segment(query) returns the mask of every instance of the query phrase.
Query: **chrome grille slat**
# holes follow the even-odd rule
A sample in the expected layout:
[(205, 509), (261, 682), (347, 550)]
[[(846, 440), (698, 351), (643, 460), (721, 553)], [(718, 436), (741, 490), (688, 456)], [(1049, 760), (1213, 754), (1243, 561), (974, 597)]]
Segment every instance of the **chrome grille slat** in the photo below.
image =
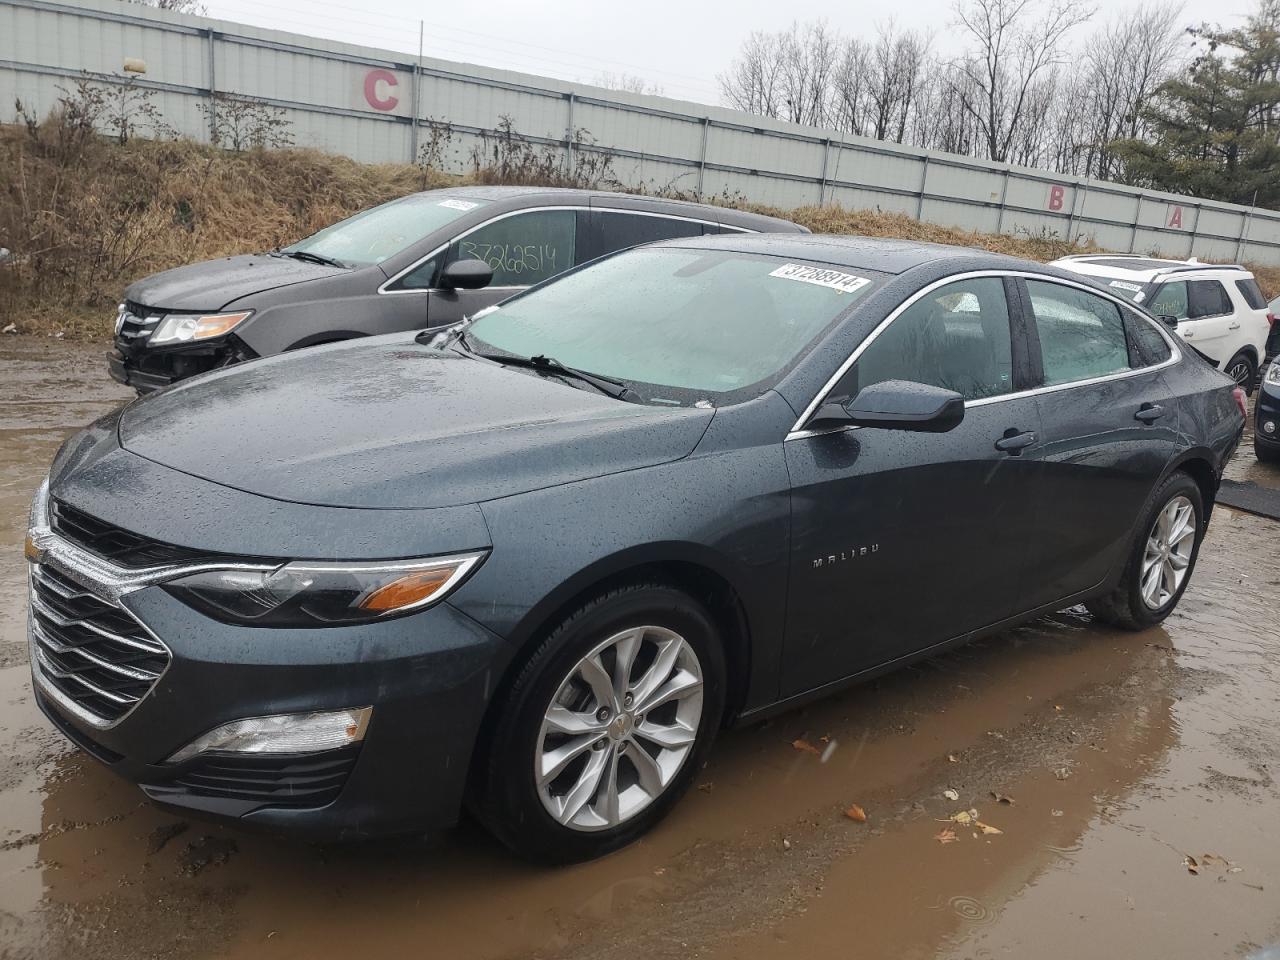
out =
[(148, 695), (168, 667), (171, 654), (124, 605), (104, 598), (65, 569), (34, 563), (30, 569), (30, 635), (35, 677), (43, 692), (92, 725), (105, 728), (114, 725)]
[(151, 641), (125, 636), (102, 628), (86, 619), (73, 619), (65, 618), (45, 605), (34, 593), (31, 599), (33, 609), (59, 626), (79, 626), (103, 638), (141, 651), (167, 656), (167, 651), (163, 645)]

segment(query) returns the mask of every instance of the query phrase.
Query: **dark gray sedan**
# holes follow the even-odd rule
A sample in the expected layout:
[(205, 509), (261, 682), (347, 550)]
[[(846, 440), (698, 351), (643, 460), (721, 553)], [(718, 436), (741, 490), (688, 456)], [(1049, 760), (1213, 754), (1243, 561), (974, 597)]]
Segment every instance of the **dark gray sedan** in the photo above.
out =
[(667, 812), (701, 769), (721, 724), (764, 716), (967, 640), (1079, 602), (1104, 621), (1136, 630), (1162, 622), (1187, 588), (1225, 466), (1244, 429), (1243, 392), (1130, 302), (1055, 268), (968, 250), (853, 238), (753, 236), (672, 240), (613, 255), (512, 299), (448, 334), (385, 336), (266, 359), (177, 385), (109, 416), (65, 443), (32, 510), (32, 663), (38, 703), (70, 738), (166, 806), (277, 829), (341, 838), (440, 827), (468, 803), (498, 836), (525, 855), (560, 861), (596, 856), (639, 837)]
[(414, 194), (367, 210), (278, 251), (202, 262), (162, 272), (130, 285), (119, 308), (109, 372), (118, 381), (145, 393), (193, 375), (253, 358), (356, 337), (448, 325), (575, 266), (624, 248), (657, 240), (734, 233), (808, 231), (790, 221), (716, 206), (598, 191), (496, 186), (455, 188)]

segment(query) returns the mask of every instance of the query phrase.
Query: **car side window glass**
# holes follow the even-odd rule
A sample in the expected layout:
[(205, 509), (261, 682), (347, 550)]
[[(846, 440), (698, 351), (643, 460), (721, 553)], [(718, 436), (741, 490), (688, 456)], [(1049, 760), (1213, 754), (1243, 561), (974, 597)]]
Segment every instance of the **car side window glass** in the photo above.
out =
[(495, 272), (490, 287), (524, 287), (546, 280), (568, 269), (574, 264), (576, 215), (573, 210), (532, 210), (509, 216), (482, 226), (451, 244), (447, 251), (446, 262), (451, 263), (460, 259), (478, 259), (487, 263)]
[(1130, 366), (1136, 369), (1155, 365), (1163, 362), (1171, 357), (1171, 350), (1167, 342), (1151, 321), (1130, 312), (1124, 312), (1124, 322), (1128, 337), (1130, 361)]
[(1187, 285), (1185, 281), (1165, 282), (1158, 288), (1147, 305), (1148, 309), (1156, 316), (1166, 316), (1178, 319), (1188, 319), (1188, 302)]
[(1236, 287), (1251, 309), (1260, 310), (1267, 309), (1267, 303), (1255, 279), (1250, 277), (1234, 281)]
[(1193, 280), (1188, 282), (1188, 302), (1189, 306), (1188, 317), (1192, 319), (1224, 315), (1232, 312), (1231, 302), (1221, 283), (1216, 280)]
[[(591, 251), (593, 258), (638, 245), (665, 239), (702, 236), (704, 227), (703, 223), (663, 216), (645, 215), (600, 210), (592, 212), (592, 232)], [(713, 225), (711, 232), (717, 232)]]
[(906, 309), (869, 344), (835, 390), (833, 397), (852, 397), (869, 385), (892, 379), (924, 383), (958, 392), (968, 401), (1009, 393), (1013, 390), (1010, 322), (1002, 279), (990, 277), (957, 281), (929, 292)]
[(1040, 343), (1045, 385), (1050, 386), (1090, 379), (1130, 369), (1130, 360), (1124, 323), (1118, 306), (1112, 301), (1080, 289), (1043, 281), (1027, 280), (1027, 285)]
[(435, 284), (436, 276), (441, 258), (437, 256), (415, 267), (403, 276), (395, 285), (395, 289), (420, 290), (426, 290), (432, 288)]

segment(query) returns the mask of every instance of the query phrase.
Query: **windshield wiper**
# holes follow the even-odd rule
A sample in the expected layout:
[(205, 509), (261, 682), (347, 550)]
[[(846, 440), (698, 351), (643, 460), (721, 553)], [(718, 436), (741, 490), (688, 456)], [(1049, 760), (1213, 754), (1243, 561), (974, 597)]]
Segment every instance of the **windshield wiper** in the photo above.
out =
[(545, 372), (567, 379), (574, 379), (591, 385), (600, 392), (616, 399), (622, 399), (632, 391), (622, 382), (596, 374), (564, 365), (554, 358), (543, 355), (528, 357), (478, 352), (468, 344), (466, 332), (459, 331), (456, 342), (475, 356), (508, 366), (513, 366)]
[(283, 252), (275, 252), (280, 256), (286, 257), (302, 261), (337, 267), (345, 269), (349, 267), (347, 264), (339, 260), (307, 251), (285, 251)]

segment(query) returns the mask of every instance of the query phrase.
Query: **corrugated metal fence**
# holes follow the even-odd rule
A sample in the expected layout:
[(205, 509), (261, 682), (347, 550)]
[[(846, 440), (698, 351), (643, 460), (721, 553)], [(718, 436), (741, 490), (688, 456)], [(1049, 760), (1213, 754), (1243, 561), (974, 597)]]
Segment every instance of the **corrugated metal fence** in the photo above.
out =
[(256, 98), (286, 111), (296, 142), (370, 162), (409, 162), (448, 125), (441, 165), (459, 171), (469, 168), (473, 151), (493, 143), (504, 117), (525, 141), (562, 152), (567, 165), (577, 151), (610, 157), (611, 176), (631, 187), (674, 188), (702, 197), (735, 196), (784, 208), (825, 203), (903, 213), (926, 221), (988, 232), (1052, 234), (1073, 239), (1085, 236), (1112, 250), (1280, 264), (1280, 213), (1116, 185), (927, 151), (770, 120), (720, 108), (431, 59), (416, 62), (405, 54), (161, 11), (115, 0), (0, 0), (0, 112), (17, 98), (41, 113), (84, 71), (118, 83), (126, 57), (144, 62), (147, 72), (134, 82), (153, 91), (167, 122), (186, 136), (208, 138), (208, 119), (197, 107), (217, 92)]

